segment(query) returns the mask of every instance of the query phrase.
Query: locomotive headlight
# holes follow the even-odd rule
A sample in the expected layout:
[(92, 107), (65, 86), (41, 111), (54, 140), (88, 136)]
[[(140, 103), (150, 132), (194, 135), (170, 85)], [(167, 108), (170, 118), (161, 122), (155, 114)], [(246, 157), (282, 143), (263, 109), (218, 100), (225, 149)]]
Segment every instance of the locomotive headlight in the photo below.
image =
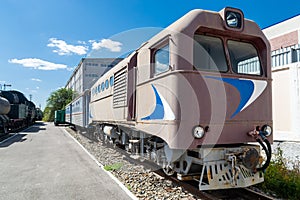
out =
[(268, 125), (263, 125), (261, 129), (261, 131), (263, 131), (266, 137), (267, 135), (267, 137), (270, 136), (272, 133), (272, 127)]
[(231, 28), (240, 28), (241, 26), (241, 15), (239, 13), (230, 11), (226, 13), (226, 24)]
[(224, 25), (226, 29), (233, 31), (242, 31), (244, 26), (244, 15), (242, 11), (238, 9), (234, 8), (226, 7), (228, 8), (224, 8), (220, 13), (224, 21)]
[(200, 126), (196, 126), (195, 128), (194, 126), (193, 132), (193, 136), (198, 139), (202, 138), (204, 136), (205, 132), (204, 128)]

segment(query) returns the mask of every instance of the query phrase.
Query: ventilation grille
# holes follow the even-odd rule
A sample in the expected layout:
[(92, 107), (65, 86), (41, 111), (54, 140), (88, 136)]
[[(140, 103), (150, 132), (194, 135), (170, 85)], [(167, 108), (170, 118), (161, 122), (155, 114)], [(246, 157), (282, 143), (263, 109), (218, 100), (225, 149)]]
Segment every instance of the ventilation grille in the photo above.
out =
[(127, 69), (126, 67), (115, 73), (114, 78), (114, 85), (113, 102), (113, 106), (114, 108), (123, 107), (127, 106)]

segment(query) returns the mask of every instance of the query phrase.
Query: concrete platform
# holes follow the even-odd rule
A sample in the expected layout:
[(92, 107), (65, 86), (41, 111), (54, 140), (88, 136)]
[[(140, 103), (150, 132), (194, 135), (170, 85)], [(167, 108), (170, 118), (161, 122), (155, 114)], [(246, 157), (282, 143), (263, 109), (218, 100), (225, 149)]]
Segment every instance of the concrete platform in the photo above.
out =
[(46, 123), (40, 123), (16, 135), (12, 139), (0, 144), (0, 200), (25, 199), (31, 200), (38, 199), (87, 199), (91, 200), (96, 199), (131, 199), (125, 191), (121, 189), (119, 185), (93, 161), (75, 141), (62, 129), (56, 127), (52, 124)]
[(274, 131), (273, 137), (274, 141), (278, 141), (295, 142), (300, 142), (300, 133), (296, 133), (298, 134), (292, 132), (276, 131)]

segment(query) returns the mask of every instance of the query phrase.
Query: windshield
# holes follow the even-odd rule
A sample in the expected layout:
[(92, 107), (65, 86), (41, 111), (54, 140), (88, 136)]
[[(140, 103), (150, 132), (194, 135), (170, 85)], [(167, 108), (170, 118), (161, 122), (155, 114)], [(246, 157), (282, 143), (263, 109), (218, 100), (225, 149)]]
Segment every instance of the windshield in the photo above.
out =
[(219, 71), (224, 72), (228, 71), (224, 49), (222, 40), (219, 38), (209, 36), (201, 35), (195, 35), (194, 40), (194, 67), (199, 70), (212, 71)]
[[(204, 71), (213, 71), (226, 72), (228, 71), (228, 67), (225, 54), (223, 41), (221, 38), (210, 36), (195, 34), (194, 39), (194, 53), (193, 57), (194, 66), (197, 70)], [(231, 40), (228, 40), (226, 46), (228, 49), (232, 71), (237, 74), (258, 75), (262, 75), (262, 71), (260, 62), (256, 48), (250, 43)]]
[(252, 44), (244, 42), (241, 42), (229, 40), (227, 44), (230, 55), (230, 59), (232, 68), (235, 73), (244, 74), (257, 75), (261, 75), (262, 73), (260, 63), (257, 52), (255, 48)]

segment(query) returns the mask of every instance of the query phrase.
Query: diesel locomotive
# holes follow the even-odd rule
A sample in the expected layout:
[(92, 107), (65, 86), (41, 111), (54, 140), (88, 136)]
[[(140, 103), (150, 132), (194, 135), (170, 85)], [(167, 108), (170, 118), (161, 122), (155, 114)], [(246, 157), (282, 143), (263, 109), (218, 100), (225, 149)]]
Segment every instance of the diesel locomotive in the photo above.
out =
[[(198, 180), (200, 190), (205, 190), (246, 187), (263, 181), (263, 172), (267, 167), (271, 159), (272, 127), (272, 111), (270, 46), (268, 40), (255, 22), (244, 18), (242, 10), (228, 7), (219, 12), (215, 12), (196, 9), (191, 11), (146, 42), (105, 74), (87, 91), (66, 107), (66, 120), (72, 120), (80, 126), (91, 126), (95, 128), (95, 134), (102, 140), (118, 144), (128, 151), (136, 153), (141, 157), (151, 160), (160, 165), (166, 174), (171, 175), (175, 173), (180, 180)], [(266, 152), (263, 157), (262, 151)]]

